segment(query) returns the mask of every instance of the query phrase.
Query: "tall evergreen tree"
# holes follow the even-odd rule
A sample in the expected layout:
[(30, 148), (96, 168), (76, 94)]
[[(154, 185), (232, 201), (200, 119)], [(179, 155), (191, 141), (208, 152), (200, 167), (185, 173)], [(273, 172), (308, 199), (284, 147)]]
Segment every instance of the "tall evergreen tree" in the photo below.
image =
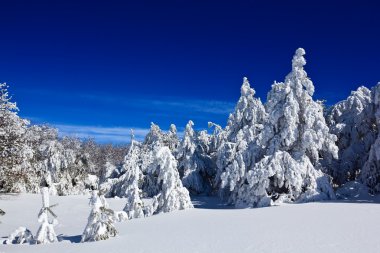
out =
[(336, 136), (330, 133), (323, 114), (323, 108), (320, 103), (313, 101), (314, 86), (304, 69), (306, 62), (304, 48), (297, 49), (292, 61), (292, 70), (287, 76), (284, 83), (275, 83), (268, 95), (266, 106), (268, 117), (264, 128), (257, 140), (265, 149), (264, 157), (248, 172), (247, 181), (251, 190), (241, 192), (237, 205), (246, 206), (265, 206), (275, 202), (287, 202), (334, 198), (334, 194), (328, 177), (321, 171), (320, 160), (323, 154), (325, 160), (337, 158), (338, 149), (335, 144)]
[(171, 124), (168, 132), (166, 133), (165, 138), (165, 145), (168, 146), (172, 153), (176, 156), (177, 150), (179, 146), (180, 142), (177, 133), (177, 129), (175, 125), (173, 124)]
[(247, 78), (244, 78), (241, 88), (241, 95), (238, 101), (234, 112), (230, 114), (224, 136), (225, 140), (222, 142), (217, 154), (217, 162), (218, 170), (217, 179), (220, 180), (221, 188), (226, 190), (221, 192), (225, 198), (226, 196), (230, 202), (235, 204), (238, 190), (244, 187), (246, 174), (247, 172), (255, 162), (260, 153), (259, 148), (255, 141), (258, 134), (262, 131), (264, 122), (267, 116), (263, 105), (260, 99), (254, 97), (256, 91), (250, 85)]
[(125, 170), (125, 174), (123, 175), (124, 179), (122, 184), (124, 188), (125, 195), (127, 200), (127, 204), (125, 205), (124, 210), (127, 214), (129, 219), (135, 218), (139, 218), (144, 217), (144, 204), (141, 198), (141, 189), (140, 183), (143, 177), (142, 172), (138, 163), (139, 161), (139, 157), (140, 149), (137, 142), (132, 139), (131, 146), (127, 155), (125, 159), (125, 164), (124, 162), (123, 169)]
[(243, 83), (241, 87), (241, 95), (238, 101), (234, 111), (229, 117), (227, 124), (226, 130), (227, 134), (227, 141), (232, 142), (236, 142), (237, 135), (239, 134), (239, 130), (245, 132), (245, 137), (247, 142), (251, 142), (255, 137), (261, 131), (263, 127), (263, 123), (266, 117), (265, 109), (260, 99), (261, 98), (255, 98), (254, 96), (256, 92), (250, 85), (248, 80), (245, 76), (243, 79)]
[(210, 137), (206, 131), (200, 131), (198, 132), (193, 129), (194, 123), (190, 120), (186, 126), (185, 133), (178, 149), (178, 153), (177, 158), (179, 162), (179, 166), (178, 166), (183, 185), (193, 193), (197, 194), (210, 192), (212, 187), (212, 181), (211, 177), (215, 174), (214, 163), (210, 154)]
[(186, 124), (185, 133), (182, 141), (179, 148), (178, 155), (179, 164), (178, 168), (182, 177), (182, 182), (185, 187), (196, 192), (201, 192), (203, 189), (203, 184), (201, 176), (199, 172), (198, 163), (195, 151), (196, 151), (196, 133), (193, 128), (194, 124), (191, 120)]
[(337, 135), (337, 145), (339, 148), (339, 159), (330, 164), (326, 164), (327, 169), (327, 173), (334, 177), (334, 184), (341, 185), (349, 181), (356, 180), (357, 177), (368, 158), (369, 151), (376, 138), (378, 132), (375, 114), (375, 106), (373, 96), (376, 92), (374, 87), (371, 92), (368, 88), (361, 86), (356, 91), (352, 91), (350, 96), (347, 99), (337, 103), (328, 112), (327, 117), (327, 121), (333, 134)]
[[(372, 193), (380, 193), (380, 134), (378, 134), (377, 138), (371, 147), (368, 157), (368, 159), (365, 163), (360, 174), (360, 178), (363, 183), (368, 186)], [(373, 100), (375, 107), (375, 114), (377, 126), (378, 128), (376, 133), (380, 133), (380, 83), (378, 83), (373, 89), (372, 94), (373, 92)]]

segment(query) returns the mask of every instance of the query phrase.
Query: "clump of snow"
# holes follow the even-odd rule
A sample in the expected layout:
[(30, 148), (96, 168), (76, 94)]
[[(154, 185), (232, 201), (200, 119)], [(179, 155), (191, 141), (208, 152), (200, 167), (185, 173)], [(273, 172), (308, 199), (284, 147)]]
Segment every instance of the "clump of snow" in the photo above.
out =
[(114, 211), (114, 213), (113, 220), (117, 222), (121, 222), (129, 220), (129, 218), (128, 214), (124, 211)]
[(34, 243), (34, 240), (32, 232), (28, 229), (24, 227), (18, 227), (14, 232), (9, 235), (7, 240), (5, 240), (4, 244), (30, 244)]

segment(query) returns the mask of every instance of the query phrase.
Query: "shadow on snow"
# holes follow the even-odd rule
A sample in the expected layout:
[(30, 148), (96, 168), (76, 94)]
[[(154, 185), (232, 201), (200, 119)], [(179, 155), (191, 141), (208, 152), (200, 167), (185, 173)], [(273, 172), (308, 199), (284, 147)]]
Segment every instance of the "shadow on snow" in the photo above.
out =
[(195, 195), (191, 195), (191, 199), (194, 206), (194, 208), (205, 209), (235, 209), (234, 206), (228, 205), (221, 200), (221, 199), (215, 196), (207, 196)]
[(72, 243), (80, 243), (81, 241), (81, 235), (70, 236), (64, 235), (60, 235), (59, 234), (58, 239), (60, 242), (63, 241), (70, 241)]

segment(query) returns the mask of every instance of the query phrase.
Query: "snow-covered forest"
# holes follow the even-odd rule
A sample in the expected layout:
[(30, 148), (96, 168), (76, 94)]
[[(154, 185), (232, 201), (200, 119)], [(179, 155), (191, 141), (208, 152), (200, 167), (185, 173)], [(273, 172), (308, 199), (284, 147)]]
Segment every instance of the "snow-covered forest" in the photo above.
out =
[[(157, 124), (151, 123), (150, 131), (142, 142), (135, 139), (132, 130), (130, 145), (110, 145), (98, 144), (94, 140), (69, 137), (59, 137), (58, 130), (48, 125), (33, 125), (18, 115), (18, 107), (9, 94), (7, 83), (0, 84), (1, 99), (0, 122), (0, 193), (43, 193), (42, 208), (39, 215), (41, 226), (36, 235), (26, 228), (19, 228), (7, 238), (6, 243), (58, 243), (55, 227), (59, 221), (52, 209), (61, 208), (49, 205), (49, 196), (91, 195), (87, 227), (83, 227), (82, 242), (104, 240), (119, 234), (114, 223), (180, 210), (193, 208), (192, 198), (210, 196), (233, 208), (252, 208), (272, 206), (284, 203), (299, 203), (350, 198), (347, 188), (374, 195), (380, 193), (380, 83), (367, 87), (361, 86), (344, 100), (333, 105), (314, 99), (315, 87), (305, 70), (306, 65), (305, 50), (299, 47), (291, 60), (290, 71), (283, 81), (273, 83), (265, 99), (255, 97), (255, 90), (244, 76), (236, 107), (226, 120), (226, 126), (221, 126), (209, 121), (209, 129), (200, 130), (196, 128), (196, 123), (189, 119), (183, 136), (178, 136), (176, 126), (172, 124), (168, 131), (163, 131)], [(111, 198), (123, 201), (123, 211), (113, 211), (106, 201)], [(6, 216), (8, 207), (0, 206)]]

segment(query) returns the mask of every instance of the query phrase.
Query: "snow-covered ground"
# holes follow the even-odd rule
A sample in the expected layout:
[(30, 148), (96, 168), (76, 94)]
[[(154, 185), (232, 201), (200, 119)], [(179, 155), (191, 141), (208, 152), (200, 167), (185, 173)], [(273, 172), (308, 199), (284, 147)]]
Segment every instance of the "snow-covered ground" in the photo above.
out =
[[(217, 199), (207, 198), (199, 198), (193, 202), (197, 208), (189, 210), (162, 214), (147, 218), (136, 219), (116, 224), (120, 236), (104, 241), (89, 243), (79, 243), (89, 213), (88, 196), (75, 196), (59, 197), (53, 196), (50, 204), (59, 203), (54, 209), (58, 217), (60, 223), (55, 229), (56, 233), (60, 235), (61, 242), (48, 245), (0, 245), (0, 253), (25, 252), (52, 253), (75, 252), (110, 252), (176, 252), (272, 252), (276, 253), (283, 252), (293, 253), (298, 252), (308, 253), (317, 252), (357, 252), (376, 253), (380, 252), (380, 241), (379, 237), (380, 225), (380, 205), (378, 199), (372, 200), (356, 200), (300, 204), (291, 204), (267, 208), (249, 209), (227, 209), (218, 203)], [(7, 215), (0, 217), (0, 236), (2, 240), (20, 226), (26, 226), (35, 234), (38, 227), (37, 216), (41, 206), (41, 196), (33, 194), (23, 194), (19, 195), (0, 195), (0, 207), (5, 210)], [(116, 210), (121, 210), (125, 204), (125, 199), (109, 199), (110, 207)]]

